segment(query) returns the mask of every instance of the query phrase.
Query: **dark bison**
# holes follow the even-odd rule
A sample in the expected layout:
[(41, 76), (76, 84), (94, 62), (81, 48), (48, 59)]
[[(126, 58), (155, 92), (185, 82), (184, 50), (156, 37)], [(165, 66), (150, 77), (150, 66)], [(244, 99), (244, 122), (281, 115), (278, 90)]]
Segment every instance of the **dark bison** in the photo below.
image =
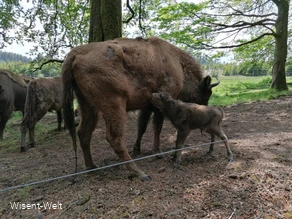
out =
[(49, 111), (55, 110), (57, 113), (58, 127), (58, 131), (62, 130), (61, 129), (62, 117), (62, 97), (63, 89), (61, 77), (47, 78), (41, 78), (35, 79), (30, 82), (28, 86), (25, 106), (24, 111), (24, 116), (21, 125), (21, 152), (26, 151), (26, 134), (29, 130), (29, 141), (28, 145), (35, 148), (34, 132), (36, 123)]
[[(233, 155), (230, 149), (227, 137), (223, 131), (221, 125), (224, 115), (224, 111), (219, 107), (199, 105), (194, 103), (186, 103), (179, 100), (175, 100), (167, 93), (153, 93), (151, 103), (156, 107), (162, 111), (175, 127), (177, 129), (177, 133), (176, 148), (179, 149), (183, 147), (186, 139), (192, 129), (200, 129), (205, 131), (211, 135), (211, 142), (210, 147), (208, 152), (212, 153), (214, 144), (215, 136), (218, 136), (225, 144), (229, 161), (233, 161)], [(174, 153), (173, 161), (175, 161), (175, 167), (179, 167), (181, 159), (181, 155), (182, 151), (181, 150)]]
[[(124, 161), (130, 161), (131, 158), (128, 152), (124, 141), (127, 117), (127, 111), (148, 108), (151, 106), (151, 101), (152, 93), (161, 91), (167, 92), (172, 96), (176, 98), (181, 94), (183, 88), (193, 90), (193, 86), (188, 87), (184, 87), (187, 81), (193, 81), (197, 85), (203, 80), (209, 80), (197, 75), (198, 64), (189, 54), (167, 42), (155, 37), (147, 39), (138, 38), (134, 39), (123, 38), (102, 42), (87, 44), (73, 48), (64, 61), (62, 68), (62, 74), (64, 90), (63, 102), (64, 118), (73, 140), (73, 145), (76, 150), (76, 133), (74, 121), (73, 98), (73, 92), (74, 90), (81, 110), (81, 122), (78, 128), (78, 135), (83, 153), (86, 167), (89, 169), (95, 167), (92, 160), (90, 149), (90, 143), (92, 134), (98, 120), (98, 113), (101, 112), (106, 123), (106, 138), (117, 155)], [(132, 162), (127, 162), (126, 165), (128, 169), (135, 172), (142, 181), (150, 178)], [(193, 93), (189, 93), (189, 98), (193, 95), (198, 95), (196, 88)]]
[(26, 77), (15, 74), (12, 72), (8, 70), (2, 69), (0, 69), (0, 141), (3, 140), (3, 134), (5, 126), (8, 120), (11, 116), (13, 111), (20, 111), (23, 113), (25, 103), (27, 88), (27, 82), (32, 79)]

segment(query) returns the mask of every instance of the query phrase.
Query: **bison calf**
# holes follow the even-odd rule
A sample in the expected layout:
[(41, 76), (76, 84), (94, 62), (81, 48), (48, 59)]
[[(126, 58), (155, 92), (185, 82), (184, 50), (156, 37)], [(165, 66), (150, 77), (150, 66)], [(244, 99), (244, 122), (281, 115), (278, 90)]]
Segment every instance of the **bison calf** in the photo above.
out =
[[(212, 153), (213, 149), (215, 137), (216, 136), (220, 137), (221, 140), (223, 140), (227, 150), (228, 160), (232, 162), (233, 156), (229, 146), (227, 137), (224, 133), (221, 128), (221, 123), (224, 116), (224, 112), (221, 108), (209, 106), (200, 105), (193, 103), (185, 103), (179, 100), (175, 100), (167, 93), (152, 93), (152, 104), (161, 110), (165, 115), (170, 120), (177, 130), (177, 134), (176, 147), (178, 149), (183, 147), (186, 139), (192, 129), (200, 129), (205, 131), (211, 134), (211, 142), (210, 147), (208, 153)], [(174, 155), (173, 159), (175, 167), (179, 167), (181, 159), (181, 151), (177, 151)]]
[(29, 132), (29, 144), (31, 147), (35, 147), (34, 135), (36, 123), (49, 111), (55, 110), (57, 113), (58, 127), (58, 131), (62, 130), (61, 129), (62, 117), (62, 100), (63, 88), (61, 78), (59, 75), (58, 77), (48, 78), (40, 78), (32, 80), (29, 84), (27, 90), (26, 100), (24, 110), (24, 116), (21, 125), (21, 152), (26, 152), (26, 136), (28, 130)]

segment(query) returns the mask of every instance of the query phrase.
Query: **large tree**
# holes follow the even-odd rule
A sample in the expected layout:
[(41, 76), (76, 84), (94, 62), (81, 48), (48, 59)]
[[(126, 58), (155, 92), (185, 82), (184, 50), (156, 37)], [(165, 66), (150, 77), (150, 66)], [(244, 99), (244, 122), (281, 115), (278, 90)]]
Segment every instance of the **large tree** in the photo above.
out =
[(68, 51), (72, 47), (89, 42), (96, 41), (101, 41), (116, 38), (122, 36), (122, 25), (121, 16), (122, 12), (121, 5), (121, 0), (97, 0), (87, 1), (79, 0), (59, 1), (55, 0), (41, 1), (29, 1), (21, 2), (12, 0), (0, 1), (1, 16), (0, 23), (0, 43), (1, 48), (14, 41), (23, 43), (28, 42), (33, 43), (35, 47), (31, 50), (30, 54), (42, 59), (62, 58)]
[(277, 90), (287, 90), (285, 71), (285, 65), (287, 54), (288, 21), (290, 0), (224, 0), (209, 0), (198, 4), (183, 2), (169, 5), (160, 9), (156, 20), (160, 26), (160, 32), (161, 36), (176, 43), (189, 48), (210, 50), (208, 49), (228, 49), (241, 48), (236, 51), (244, 51), (244, 48), (255, 47), (259, 48), (263, 55), (268, 56), (272, 53), (266, 49), (274, 45), (273, 77), (271, 87)]
[(90, 19), (89, 42), (100, 41), (110, 40), (115, 38), (122, 37), (122, 17), (121, 0), (110, 0), (112, 1), (104, 0), (91, 0)]

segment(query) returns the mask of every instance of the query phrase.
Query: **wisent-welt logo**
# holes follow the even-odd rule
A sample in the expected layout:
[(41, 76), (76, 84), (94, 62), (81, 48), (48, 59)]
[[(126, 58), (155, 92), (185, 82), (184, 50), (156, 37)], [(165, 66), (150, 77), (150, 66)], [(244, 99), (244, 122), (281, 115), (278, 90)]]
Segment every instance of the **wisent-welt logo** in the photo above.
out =
[(11, 209), (18, 210), (23, 210), (36, 209), (41, 210), (45, 209), (47, 210), (51, 209), (54, 210), (58, 209), (62, 209), (62, 204), (59, 202), (56, 203), (52, 202), (48, 202), (34, 203), (30, 203), (14, 202), (10, 202), (11, 208)]

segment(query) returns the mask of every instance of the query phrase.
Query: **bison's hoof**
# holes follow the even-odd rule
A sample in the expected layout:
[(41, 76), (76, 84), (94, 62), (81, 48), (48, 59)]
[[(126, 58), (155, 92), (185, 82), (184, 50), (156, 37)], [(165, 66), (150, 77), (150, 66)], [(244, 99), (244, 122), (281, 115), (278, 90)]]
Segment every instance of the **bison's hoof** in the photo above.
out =
[(89, 166), (86, 166), (86, 170), (89, 170), (97, 168), (97, 166), (93, 164)]
[(206, 154), (211, 155), (213, 151), (214, 150), (208, 150), (206, 153)]
[(141, 148), (140, 150), (141, 146), (142, 145), (135, 143), (133, 149), (132, 153), (131, 154), (131, 155), (136, 156), (140, 155), (141, 153)]
[(179, 164), (175, 162), (173, 165), (174, 170), (175, 169), (179, 169), (180, 168), (180, 164)]
[(228, 153), (228, 162), (232, 162), (233, 160), (233, 154), (232, 153)]
[(135, 156), (139, 156), (141, 154), (140, 150), (136, 150), (134, 149), (131, 154), (131, 155), (135, 157)]

